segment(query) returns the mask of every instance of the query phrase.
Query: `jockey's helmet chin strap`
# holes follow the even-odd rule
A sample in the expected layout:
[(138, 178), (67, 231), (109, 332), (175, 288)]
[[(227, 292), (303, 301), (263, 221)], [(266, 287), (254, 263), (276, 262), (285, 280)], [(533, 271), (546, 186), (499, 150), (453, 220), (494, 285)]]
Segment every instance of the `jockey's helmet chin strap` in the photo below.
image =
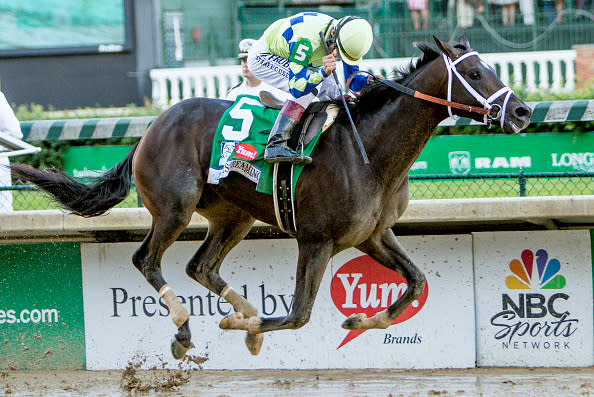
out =
[[(452, 88), (453, 78), (452, 74), (454, 74), (466, 89), (476, 100), (482, 104), (485, 109), (490, 110), (490, 113), (484, 115), (484, 121), (489, 127), (491, 122), (498, 120), (500, 121), (500, 125), (503, 129), (507, 104), (513, 92), (509, 87), (505, 86), (493, 94), (489, 98), (485, 98), (474, 89), (457, 70), (456, 65), (465, 59), (471, 56), (478, 56), (476, 50), (465, 54), (453, 61), (444, 53), (443, 57), (448, 75), (447, 101), (452, 101)], [(503, 106), (491, 103), (504, 94), (506, 95), (503, 102)], [(448, 106), (448, 112), (451, 117), (458, 117), (453, 115), (451, 106)]]

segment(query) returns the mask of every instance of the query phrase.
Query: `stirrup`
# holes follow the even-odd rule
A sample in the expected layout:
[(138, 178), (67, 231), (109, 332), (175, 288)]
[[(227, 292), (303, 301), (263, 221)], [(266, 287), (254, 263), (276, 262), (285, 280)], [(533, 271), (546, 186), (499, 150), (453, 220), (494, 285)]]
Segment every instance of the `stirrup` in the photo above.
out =
[(309, 164), (312, 162), (312, 158), (303, 154), (303, 153), (293, 151), (293, 150), (283, 145), (275, 145), (265, 149), (264, 160), (269, 163), (289, 162), (295, 164)]

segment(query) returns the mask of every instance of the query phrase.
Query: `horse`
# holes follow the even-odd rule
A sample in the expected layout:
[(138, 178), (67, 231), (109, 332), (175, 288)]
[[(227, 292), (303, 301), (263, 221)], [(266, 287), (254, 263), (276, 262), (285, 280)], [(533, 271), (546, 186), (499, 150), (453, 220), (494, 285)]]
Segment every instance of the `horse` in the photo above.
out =
[[(180, 360), (192, 346), (188, 313), (161, 274), (161, 257), (187, 226), (196, 211), (208, 220), (208, 234), (185, 268), (187, 275), (231, 304), (235, 312), (221, 320), (220, 328), (246, 331), (245, 344), (253, 355), (259, 354), (265, 332), (303, 327), (309, 320), (322, 277), (331, 257), (348, 248), (355, 247), (384, 266), (403, 275), (407, 284), (407, 290), (387, 308), (369, 318), (362, 313), (349, 316), (341, 326), (349, 330), (387, 328), (423, 291), (426, 277), (412, 262), (391, 229), (406, 210), (409, 202), (408, 172), (439, 123), (450, 115), (466, 117), (488, 123), (497, 122), (505, 133), (516, 133), (529, 125), (531, 109), (500, 81), (493, 68), (483, 62), (463, 35), (454, 45), (444, 42), (433, 36), (439, 52), (426, 43), (416, 44), (423, 54), (401, 70), (396, 79), (378, 79), (368, 84), (346, 109), (338, 99), (334, 101), (341, 108), (333, 125), (323, 133), (312, 153), (313, 163), (305, 167), (295, 189), (295, 218), (298, 249), (294, 302), (286, 317), (260, 317), (257, 309), (222, 279), (218, 271), (225, 257), (248, 233), (256, 220), (276, 226), (275, 211), (272, 196), (256, 191), (253, 183), (233, 171), (217, 185), (207, 183), (213, 136), (220, 118), (233, 103), (224, 100), (208, 98), (191, 98), (175, 104), (158, 116), (123, 160), (89, 184), (82, 184), (57, 169), (40, 170), (23, 164), (12, 164), (13, 177), (33, 183), (49, 194), (67, 210), (84, 217), (100, 216), (128, 196), (133, 176), (140, 199), (152, 216), (151, 229), (133, 255), (132, 262), (169, 307), (172, 321), (178, 329), (171, 342), (171, 355)], [(359, 132), (370, 163), (364, 164), (352, 131), (351, 120)]]

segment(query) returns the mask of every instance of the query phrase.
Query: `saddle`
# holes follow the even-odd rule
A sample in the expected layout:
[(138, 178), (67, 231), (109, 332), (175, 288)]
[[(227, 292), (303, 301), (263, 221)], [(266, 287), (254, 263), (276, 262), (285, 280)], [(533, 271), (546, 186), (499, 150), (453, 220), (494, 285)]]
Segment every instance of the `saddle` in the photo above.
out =
[[(262, 99), (249, 95), (240, 95), (232, 106), (228, 108), (222, 116), (214, 135), (207, 183), (216, 185), (231, 172), (238, 173), (256, 184), (256, 192), (273, 195), (278, 226), (289, 235), (295, 235), (293, 191), (299, 177), (304, 168), (303, 164), (293, 165), (289, 163), (271, 164), (264, 161), (263, 157), (270, 129), (278, 115), (278, 110), (272, 109), (282, 104), (278, 100), (272, 101), (272, 96)], [(296, 150), (304, 150), (305, 154), (310, 155), (323, 131), (327, 129), (335, 119), (339, 109), (336, 105), (326, 102), (314, 102), (308, 108), (294, 130), (289, 145)]]
[[(293, 177), (294, 174), (293, 169), (294, 164), (286, 162), (274, 163), (273, 176), (273, 199), (277, 224), (282, 231), (294, 237), (296, 233), (296, 228), (294, 204)], [(324, 132), (334, 121), (338, 113), (339, 109), (336, 105), (324, 102), (313, 102), (307, 109), (300, 122), (293, 131), (287, 145), (295, 151), (302, 150), (320, 131)], [(275, 97), (270, 93), (266, 91), (262, 91), (259, 96), (262, 103), (266, 106), (278, 109), (282, 108), (283, 102)]]

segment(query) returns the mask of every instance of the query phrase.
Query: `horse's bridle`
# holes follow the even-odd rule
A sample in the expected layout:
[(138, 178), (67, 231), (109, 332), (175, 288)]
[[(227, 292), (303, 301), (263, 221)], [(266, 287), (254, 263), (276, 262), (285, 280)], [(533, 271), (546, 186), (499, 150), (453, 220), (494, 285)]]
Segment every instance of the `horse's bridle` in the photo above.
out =
[[(473, 51), (465, 54), (453, 61), (446, 55), (442, 53), (448, 74), (448, 79), (447, 100), (451, 101), (453, 79), (452, 74), (456, 76), (460, 82), (475, 99), (483, 105), (484, 109), (490, 112), (484, 114), (484, 122), (489, 126), (494, 121), (500, 120), (500, 125), (503, 129), (504, 124), (506, 108), (508, 102), (513, 92), (509, 87), (505, 86), (493, 94), (489, 98), (485, 98), (474, 89), (457, 70), (456, 65), (465, 59), (472, 56), (479, 56), (477, 51)], [(505, 96), (503, 106), (491, 103), (504, 94)], [(453, 115), (451, 110), (451, 106), (448, 106), (448, 112), (451, 118)]]
[[(489, 98), (485, 98), (472, 87), (457, 70), (456, 65), (471, 56), (479, 56), (476, 51), (466, 53), (453, 61), (443, 53), (443, 57), (448, 76), (447, 100), (422, 93), (390, 80), (377, 80), (380, 82), (408, 95), (412, 96), (416, 98), (447, 106), (450, 117), (458, 117), (452, 113), (452, 108), (463, 110), (469, 112), (481, 114), (484, 116), (484, 122), (489, 127), (493, 121), (500, 121), (500, 125), (503, 129), (505, 118), (505, 113), (507, 104), (513, 92), (509, 87), (505, 86), (493, 94)], [(452, 90), (453, 76), (456, 76), (460, 82), (473, 97), (484, 106), (482, 108), (452, 101)], [(491, 103), (505, 94), (503, 106)]]

